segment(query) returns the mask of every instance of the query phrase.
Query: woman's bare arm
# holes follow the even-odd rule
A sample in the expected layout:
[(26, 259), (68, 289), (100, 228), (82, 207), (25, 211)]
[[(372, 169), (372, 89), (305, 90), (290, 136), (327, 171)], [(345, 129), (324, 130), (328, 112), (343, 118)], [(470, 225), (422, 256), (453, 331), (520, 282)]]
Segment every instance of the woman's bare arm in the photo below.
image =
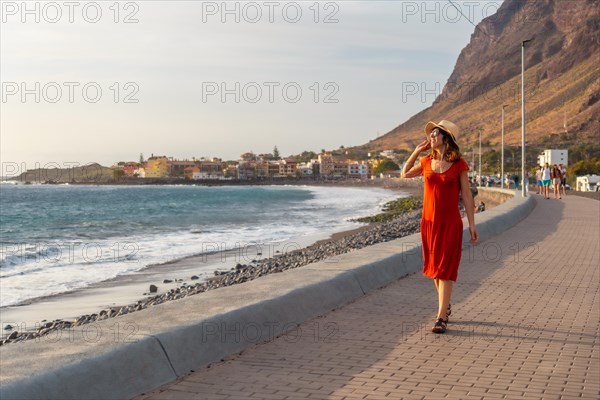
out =
[(420, 153), (431, 147), (429, 141), (424, 141), (417, 146), (406, 162), (403, 168), (401, 175), (402, 178), (411, 178), (416, 177), (422, 175), (422, 169), (420, 164), (414, 165), (416, 160)]
[(469, 225), (469, 230), (471, 238), (470, 243), (476, 243), (479, 238), (477, 230), (476, 231), (474, 212), (474, 203), (470, 187), (468, 178), (467, 171), (461, 171), (460, 177), (461, 195), (467, 216), (468, 221)]

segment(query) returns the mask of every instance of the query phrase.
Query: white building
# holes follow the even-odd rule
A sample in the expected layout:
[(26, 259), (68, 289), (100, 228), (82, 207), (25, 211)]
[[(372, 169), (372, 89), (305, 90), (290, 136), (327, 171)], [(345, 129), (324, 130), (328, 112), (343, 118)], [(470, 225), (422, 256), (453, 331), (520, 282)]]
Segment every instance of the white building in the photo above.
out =
[(585, 176), (581, 176), (577, 177), (576, 182), (576, 189), (574, 190), (581, 191), (598, 191), (599, 188), (600, 176), (596, 175), (587, 175)]
[(352, 177), (361, 178), (366, 178), (367, 176), (367, 165), (364, 163), (354, 162), (348, 164), (348, 176)]
[(297, 167), (297, 170), (301, 177), (309, 177), (313, 175), (313, 164), (314, 163), (311, 162), (307, 163), (299, 163)]
[(538, 165), (543, 167), (546, 162), (550, 165), (557, 165), (562, 164), (567, 167), (568, 163), (568, 150), (564, 149), (545, 149), (538, 157)]

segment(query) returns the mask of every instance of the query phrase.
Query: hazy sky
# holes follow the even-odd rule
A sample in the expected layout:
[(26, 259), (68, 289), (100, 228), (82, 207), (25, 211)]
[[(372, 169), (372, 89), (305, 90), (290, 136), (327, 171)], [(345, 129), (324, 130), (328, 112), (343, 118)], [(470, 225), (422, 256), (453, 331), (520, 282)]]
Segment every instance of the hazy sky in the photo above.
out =
[(203, 2), (199, 1), (65, 2), (37, 2), (3, 1), (0, 47), (2, 91), (0, 153), (4, 174), (17, 165), (24, 169), (53, 164), (101, 162), (105, 166), (120, 160), (137, 160), (140, 153), (173, 156), (178, 158), (209, 157), (236, 159), (244, 152), (267, 153), (276, 145), (282, 155), (362, 144), (385, 133), (432, 103), (448, 78), (459, 54), (480, 20), (495, 13), (502, 1), (311, 1)]

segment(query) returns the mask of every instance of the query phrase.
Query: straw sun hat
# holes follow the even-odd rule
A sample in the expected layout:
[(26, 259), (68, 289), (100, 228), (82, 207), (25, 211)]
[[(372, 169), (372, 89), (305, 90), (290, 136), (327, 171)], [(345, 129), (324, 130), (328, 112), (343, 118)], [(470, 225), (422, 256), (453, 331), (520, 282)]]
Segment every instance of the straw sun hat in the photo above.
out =
[(458, 126), (451, 122), (446, 120), (441, 120), (438, 124), (431, 121), (426, 124), (425, 129), (425, 133), (428, 138), (432, 130), (439, 128), (450, 134), (450, 135), (456, 144), (457, 142), (456, 138), (459, 134), (459, 130)]

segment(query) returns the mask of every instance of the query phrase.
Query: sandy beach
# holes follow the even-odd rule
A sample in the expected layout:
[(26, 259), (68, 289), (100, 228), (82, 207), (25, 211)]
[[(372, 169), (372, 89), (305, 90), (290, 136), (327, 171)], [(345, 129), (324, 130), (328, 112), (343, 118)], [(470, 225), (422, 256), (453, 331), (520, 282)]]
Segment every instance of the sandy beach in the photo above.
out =
[[(118, 308), (176, 290), (183, 286), (219, 279), (214, 271), (226, 272), (235, 269), (236, 265), (245, 265), (295, 251), (338, 241), (369, 230), (377, 224), (366, 224), (357, 228), (331, 234), (319, 234), (295, 238), (277, 243), (271, 243), (259, 247), (240, 245), (232, 249), (171, 260), (161, 264), (151, 265), (135, 273), (116, 277), (112, 279), (97, 283), (83, 289), (35, 299), (19, 305), (2, 308), (0, 314), (0, 326), (4, 328), (9, 325), (15, 329), (2, 331), (3, 338), (15, 330), (23, 332), (36, 330), (49, 321), (72, 321), (83, 315), (97, 314), (102, 310)], [(398, 193), (398, 197), (412, 195), (420, 196), (422, 193), (419, 187), (402, 187), (399, 183), (389, 180), (375, 185), (371, 182), (337, 182), (339, 186), (382, 187)], [(150, 285), (155, 285), (158, 290), (154, 293), (150, 293)]]

